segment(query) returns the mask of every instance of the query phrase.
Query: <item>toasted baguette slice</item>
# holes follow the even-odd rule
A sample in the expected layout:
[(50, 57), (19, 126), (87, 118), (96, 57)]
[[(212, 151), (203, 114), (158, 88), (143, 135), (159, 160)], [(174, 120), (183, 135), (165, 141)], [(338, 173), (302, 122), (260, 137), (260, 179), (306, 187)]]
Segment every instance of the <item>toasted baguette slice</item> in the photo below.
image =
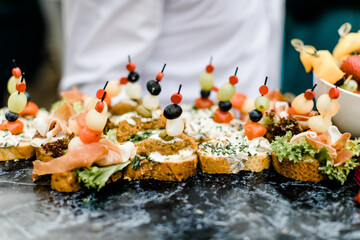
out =
[(39, 160), (46, 162), (47, 162), (53, 159), (51, 152), (48, 152), (48, 153), (41, 147), (35, 147), (35, 149), (36, 159)]
[[(81, 190), (84, 186), (80, 183), (79, 183), (74, 172), (66, 172), (62, 173), (58, 173), (52, 174), (51, 179), (51, 188), (59, 192), (75, 192)], [(114, 182), (122, 178), (122, 171), (118, 171), (111, 176), (107, 183)]]
[(280, 163), (276, 155), (277, 154), (272, 153), (272, 163), (274, 168), (277, 172), (285, 177), (290, 178), (297, 180), (304, 181), (318, 182), (325, 179), (327, 176), (321, 174), (318, 170), (320, 163), (315, 159), (309, 156), (304, 161), (294, 162), (286, 158)]
[(122, 101), (115, 105), (110, 108), (109, 110), (112, 115), (122, 115), (126, 113), (136, 111), (137, 107), (138, 107), (138, 103), (137, 103), (133, 101), (130, 100), (126, 101)]
[(128, 113), (121, 116), (114, 116), (110, 119), (110, 123), (107, 125), (117, 127), (118, 131), (117, 132), (117, 138), (118, 142), (123, 142), (129, 140), (131, 136), (135, 135), (139, 132), (150, 130), (161, 129), (165, 128), (166, 118), (162, 115), (160, 110), (156, 110), (156, 116), (152, 118), (144, 118), (139, 115), (135, 112)]
[(21, 144), (17, 146), (16, 146), (1, 148), (0, 149), (0, 161), (5, 161), (19, 159), (27, 159), (31, 158), (35, 155), (35, 151), (33, 147), (29, 144)]
[(143, 179), (153, 179), (161, 181), (181, 181), (186, 179), (194, 175), (196, 171), (197, 165), (198, 160), (196, 154), (191, 158), (186, 160), (180, 161), (176, 161), (158, 162), (146, 159), (141, 160), (140, 167), (135, 171), (130, 164), (125, 170), (124, 175), (124, 179), (131, 180), (138, 179), (136, 180)]
[[(225, 174), (238, 173), (240, 169), (233, 164), (235, 163), (230, 163), (226, 158), (219, 156), (216, 157), (212, 156), (206, 155), (198, 151), (199, 160), (199, 164), (201, 169), (204, 173), (217, 174)], [(244, 168), (242, 170), (246, 171), (259, 172), (269, 168), (270, 164), (270, 156), (266, 153), (259, 153), (258, 155), (249, 157), (244, 164)]]
[(61, 192), (74, 192), (78, 191), (82, 188), (81, 184), (77, 181), (76, 175), (72, 172), (67, 172), (63, 173), (58, 173), (52, 174), (51, 179), (51, 188), (54, 190)]
[(136, 164), (131, 164), (126, 167), (124, 174), (124, 179), (132, 180), (133, 179), (154, 179), (162, 181), (182, 181), (194, 175), (196, 171), (197, 167), (198, 158), (196, 153), (197, 145), (194, 140), (184, 134), (183, 134), (169, 141), (165, 141), (160, 138), (161, 132), (158, 131), (148, 138), (135, 144), (137, 148), (137, 154), (145, 157), (137, 163), (138, 167), (133, 166)]

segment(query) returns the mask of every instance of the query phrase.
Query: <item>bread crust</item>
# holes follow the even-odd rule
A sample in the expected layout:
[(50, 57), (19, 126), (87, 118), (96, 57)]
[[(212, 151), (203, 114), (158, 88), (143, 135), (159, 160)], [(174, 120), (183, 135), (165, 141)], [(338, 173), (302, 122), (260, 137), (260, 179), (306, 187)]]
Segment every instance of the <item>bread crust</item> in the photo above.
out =
[(56, 173), (52, 174), (51, 179), (51, 188), (59, 192), (74, 192), (79, 191), (82, 187), (80, 183), (77, 180), (75, 173), (71, 172), (65, 172), (63, 173)]
[(131, 165), (127, 166), (124, 173), (124, 179), (131, 180), (149, 179), (153, 179), (161, 181), (182, 181), (194, 175), (196, 171), (198, 159), (195, 153), (194, 157), (190, 159), (181, 161), (172, 161), (160, 162), (152, 161), (147, 159), (141, 160), (139, 168), (135, 170)]
[(48, 152), (48, 153), (41, 147), (35, 147), (36, 159), (44, 162), (47, 162), (53, 159), (51, 152)]
[[(59, 192), (75, 192), (80, 190), (84, 187), (83, 186), (82, 184), (78, 182), (77, 178), (74, 172), (66, 172), (62, 173), (58, 173), (52, 174), (51, 179), (51, 188)], [(118, 180), (122, 178), (122, 171), (118, 171), (111, 176), (107, 182), (107, 184), (112, 182), (116, 182)]]
[(136, 125), (132, 125), (125, 121), (120, 122), (117, 127), (118, 131), (117, 132), (117, 138), (118, 142), (122, 142), (126, 141), (130, 139), (132, 135), (136, 135), (138, 133), (142, 131), (150, 130), (161, 129), (165, 128), (166, 124), (166, 119), (162, 114), (159, 119), (154, 119), (148, 122), (141, 122), (141, 118), (134, 117), (133, 119), (136, 123)]
[[(204, 173), (215, 174), (228, 174), (237, 173), (232, 170), (232, 166), (226, 158), (220, 156), (216, 157), (203, 154), (198, 150), (199, 161), (199, 165), (201, 169)], [(249, 157), (249, 159), (245, 162), (243, 171), (259, 172), (269, 168), (270, 164), (270, 158), (268, 154), (264, 153), (259, 153), (258, 155)]]
[(119, 103), (111, 107), (109, 110), (112, 115), (122, 115), (126, 113), (136, 111), (138, 105), (132, 105), (128, 103), (124, 102), (119, 102)]
[(0, 148), (0, 161), (6, 161), (18, 159), (27, 159), (32, 158), (35, 154), (35, 152), (34, 147), (29, 144), (27, 145), (23, 144), (23, 145), (8, 147), (4, 148)]
[(326, 176), (321, 174), (318, 170), (320, 163), (315, 159), (310, 157), (304, 161), (300, 161), (295, 163), (287, 158), (284, 158), (282, 162), (279, 161), (275, 153), (272, 153), (272, 163), (275, 170), (277, 172), (285, 177), (301, 181), (309, 181), (317, 183), (322, 180), (326, 179)]

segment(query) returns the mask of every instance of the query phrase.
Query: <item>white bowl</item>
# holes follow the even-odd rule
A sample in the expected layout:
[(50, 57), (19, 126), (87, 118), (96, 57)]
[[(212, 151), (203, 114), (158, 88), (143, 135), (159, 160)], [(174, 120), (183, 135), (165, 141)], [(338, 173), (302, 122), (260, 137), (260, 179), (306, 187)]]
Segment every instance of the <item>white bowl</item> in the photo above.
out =
[[(340, 106), (339, 112), (332, 119), (333, 124), (337, 126), (341, 133), (347, 132), (351, 133), (353, 137), (360, 137), (360, 95), (355, 93), (349, 92), (340, 88), (340, 95), (338, 99)], [(321, 95), (325, 93), (327, 94), (330, 88), (335, 86), (331, 84), (322, 79), (320, 79), (313, 73), (313, 83), (318, 84), (315, 90), (316, 95), (316, 99)]]

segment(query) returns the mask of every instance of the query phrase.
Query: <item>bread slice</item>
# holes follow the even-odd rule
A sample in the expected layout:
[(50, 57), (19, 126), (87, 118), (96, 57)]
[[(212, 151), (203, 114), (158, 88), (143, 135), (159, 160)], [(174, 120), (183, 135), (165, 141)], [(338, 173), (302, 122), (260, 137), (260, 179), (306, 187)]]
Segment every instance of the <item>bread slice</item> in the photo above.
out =
[(53, 159), (52, 154), (51, 152), (47, 152), (41, 147), (35, 147), (35, 149), (36, 159), (39, 160), (46, 162), (47, 162)]
[(195, 154), (193, 157), (186, 160), (180, 161), (176, 161), (158, 162), (147, 159), (141, 160), (140, 167), (135, 170), (130, 164), (125, 170), (124, 175), (124, 179), (131, 180), (148, 179), (152, 179), (162, 181), (182, 181), (194, 175), (196, 171), (197, 165), (198, 160)]
[(136, 111), (136, 110), (138, 106), (139, 105), (135, 102), (130, 100), (128, 101), (122, 101), (115, 105), (110, 108), (109, 111), (112, 115), (122, 115), (126, 113)]
[(75, 192), (80, 190), (81, 188), (82, 190), (82, 186), (77, 180), (76, 175), (72, 172), (66, 172), (64, 173), (56, 173), (51, 175), (51, 188), (59, 192)]
[(326, 179), (326, 176), (321, 174), (318, 170), (320, 163), (315, 159), (309, 156), (303, 161), (299, 161), (295, 163), (287, 158), (284, 158), (282, 162), (279, 161), (275, 153), (272, 153), (272, 163), (275, 170), (277, 172), (285, 177), (297, 180), (304, 181), (318, 182), (322, 180)]
[[(126, 167), (124, 174), (124, 179), (130, 180), (139, 179), (153, 179), (161, 181), (182, 181), (194, 175), (197, 168), (198, 158), (196, 154), (196, 150), (197, 146), (194, 140), (184, 134), (182, 134), (174, 139), (169, 141), (164, 141), (159, 137), (158, 133), (156, 133), (147, 139), (135, 144), (137, 148), (137, 155), (132, 159), (132, 164)], [(138, 163), (134, 163), (135, 159), (138, 155)]]
[(135, 112), (131, 112), (123, 115), (120, 119), (111, 118), (110, 122), (111, 121), (118, 130), (117, 133), (117, 138), (118, 142), (123, 142), (129, 140), (131, 136), (135, 135), (140, 132), (146, 131), (147, 130), (164, 129), (166, 124), (166, 118), (161, 114), (152, 118), (143, 118)]
[[(230, 163), (226, 158), (219, 156), (214, 156), (206, 155), (198, 151), (199, 161), (199, 165), (201, 169), (204, 173), (215, 174), (226, 174), (237, 173), (242, 169), (234, 165), (234, 163)], [(249, 157), (248, 160), (244, 160), (244, 166), (242, 170), (246, 171), (259, 172), (263, 171), (264, 169), (268, 169), (270, 165), (270, 158), (268, 154), (263, 152), (258, 154), (254, 156)]]
[(246, 171), (259, 172), (265, 169), (268, 169), (270, 165), (270, 156), (271, 146), (267, 139), (263, 138), (258, 138), (250, 140), (245, 136), (243, 132), (238, 132), (229, 137), (219, 137), (199, 145), (198, 148), (199, 163), (200, 167), (204, 173), (217, 174), (233, 174), (238, 173), (241, 171)]
[(2, 148), (0, 148), (0, 161), (5, 161), (19, 159), (28, 159), (33, 157), (34, 155), (35, 157), (35, 152), (34, 147), (29, 144), (24, 144), (24, 143), (17, 146), (8, 147)]
[[(58, 173), (52, 174), (51, 179), (51, 188), (59, 192), (76, 192), (82, 189), (83, 185), (82, 184), (78, 182), (77, 178), (74, 172), (65, 172), (63, 173)], [(115, 182), (120, 179), (122, 178), (122, 171), (118, 171), (111, 176), (107, 183)]]

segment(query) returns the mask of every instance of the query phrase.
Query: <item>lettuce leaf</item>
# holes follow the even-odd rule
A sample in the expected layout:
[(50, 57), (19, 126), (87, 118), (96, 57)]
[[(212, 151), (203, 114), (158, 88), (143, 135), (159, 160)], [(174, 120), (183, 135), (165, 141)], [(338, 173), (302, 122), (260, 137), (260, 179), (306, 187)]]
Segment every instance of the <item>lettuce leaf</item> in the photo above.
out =
[[(296, 162), (303, 160), (305, 155), (309, 155), (313, 157), (320, 162), (320, 166), (318, 169), (322, 174), (327, 175), (329, 179), (339, 181), (342, 185), (346, 181), (347, 177), (351, 170), (355, 169), (359, 164), (356, 157), (351, 158), (340, 166), (335, 167), (331, 158), (329, 151), (324, 147), (316, 151), (315, 147), (307, 142), (305, 138), (301, 139), (296, 143), (290, 143), (289, 141), (292, 136), (291, 132), (287, 132), (285, 136), (281, 137), (277, 136), (271, 144), (273, 152), (277, 155), (280, 162), (286, 157), (290, 160)], [(360, 153), (360, 142), (358, 139), (353, 141), (349, 141), (345, 148), (353, 150), (355, 157)]]
[(103, 187), (104, 187), (106, 183), (113, 174), (121, 170), (131, 163), (128, 160), (127, 162), (114, 165), (112, 165), (104, 167), (100, 167), (94, 166), (92, 167), (79, 169), (74, 171), (78, 179), (78, 181), (84, 183), (84, 185), (88, 188), (94, 188), (98, 191)]
[(327, 161), (331, 159), (331, 156), (328, 150), (324, 147), (320, 148), (322, 149), (319, 149), (315, 156), (315, 159), (319, 161), (321, 165), (326, 165)]
[(82, 105), (82, 102), (80, 101), (78, 101), (73, 103), (72, 102), (72, 106), (76, 113), (79, 114), (83, 112), (85, 112), (85, 110)]
[(356, 138), (358, 139), (347, 141), (349, 142), (345, 145), (345, 149), (348, 149), (353, 151), (354, 155), (359, 156), (360, 152), (360, 138)]
[(347, 176), (350, 172), (351, 170), (356, 168), (359, 164), (356, 158), (352, 158), (339, 166), (335, 167), (332, 160), (330, 158), (326, 163), (326, 165), (318, 168), (321, 173), (326, 175), (332, 180), (336, 180), (341, 182), (341, 184), (344, 184), (347, 178)]
[(63, 99), (57, 101), (52, 104), (50, 108), (50, 112), (52, 112), (61, 106), (62, 104), (63, 103), (69, 101), (65, 98), (61, 98)]
[(308, 143), (304, 138), (299, 140), (298, 142), (291, 143), (288, 141), (292, 138), (292, 134), (289, 130), (285, 136), (276, 136), (274, 141), (271, 144), (272, 152), (273, 152), (277, 155), (279, 162), (282, 162), (285, 157), (292, 161), (296, 162), (304, 160), (304, 155), (309, 155), (313, 157), (315, 157), (315, 156), (317, 152), (314, 146)]
[(112, 129), (108, 130), (106, 134), (103, 134), (101, 138), (103, 139), (107, 139), (113, 142), (118, 144), (117, 137), (117, 129), (115, 128), (116, 129)]

